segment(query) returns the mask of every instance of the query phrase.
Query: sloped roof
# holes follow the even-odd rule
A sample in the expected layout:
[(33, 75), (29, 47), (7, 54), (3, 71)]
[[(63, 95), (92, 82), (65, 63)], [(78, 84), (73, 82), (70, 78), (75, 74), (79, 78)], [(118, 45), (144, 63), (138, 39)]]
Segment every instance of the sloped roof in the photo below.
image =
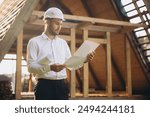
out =
[(0, 61), (2, 60), (4, 56), (8, 51), (16, 39), (16, 38), (20, 32), (23, 28), (23, 26), (29, 17), (32, 12), (32, 11), (38, 2), (38, 0), (6, 0), (1, 4), (0, 11)]

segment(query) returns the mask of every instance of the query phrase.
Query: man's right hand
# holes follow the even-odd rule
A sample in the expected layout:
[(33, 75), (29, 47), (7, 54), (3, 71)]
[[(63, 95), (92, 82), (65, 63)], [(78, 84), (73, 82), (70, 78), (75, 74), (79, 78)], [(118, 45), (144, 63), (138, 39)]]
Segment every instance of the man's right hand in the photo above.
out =
[(58, 72), (65, 68), (65, 65), (63, 64), (54, 64), (50, 65), (51, 70), (57, 72)]

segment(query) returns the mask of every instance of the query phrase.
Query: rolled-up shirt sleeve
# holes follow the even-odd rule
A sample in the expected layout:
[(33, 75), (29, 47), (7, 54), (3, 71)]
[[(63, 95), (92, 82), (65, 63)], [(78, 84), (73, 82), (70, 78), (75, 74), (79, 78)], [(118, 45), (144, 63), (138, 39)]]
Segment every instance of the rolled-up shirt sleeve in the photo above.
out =
[(28, 70), (30, 73), (37, 74), (42, 74), (50, 71), (50, 65), (39, 64), (38, 62), (38, 58), (37, 58), (39, 50), (37, 43), (33, 40), (35, 39), (31, 40), (28, 42), (27, 49), (27, 62)]

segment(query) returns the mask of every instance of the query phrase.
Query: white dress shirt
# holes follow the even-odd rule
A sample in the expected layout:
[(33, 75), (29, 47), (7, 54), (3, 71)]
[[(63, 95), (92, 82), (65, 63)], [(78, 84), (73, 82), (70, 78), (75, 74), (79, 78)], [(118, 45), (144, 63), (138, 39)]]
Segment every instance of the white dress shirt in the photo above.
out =
[(50, 65), (55, 64), (63, 64), (67, 59), (71, 57), (71, 53), (67, 43), (66, 41), (58, 37), (57, 37), (54, 39), (49, 39), (47, 35), (43, 34), (42, 35), (32, 38), (29, 42), (27, 46), (27, 60), (28, 70), (29, 72), (34, 74), (37, 79), (40, 78), (55, 80), (64, 79), (68, 76), (66, 74), (66, 70), (65, 68), (59, 72), (57, 72), (51, 71), (50, 66)]

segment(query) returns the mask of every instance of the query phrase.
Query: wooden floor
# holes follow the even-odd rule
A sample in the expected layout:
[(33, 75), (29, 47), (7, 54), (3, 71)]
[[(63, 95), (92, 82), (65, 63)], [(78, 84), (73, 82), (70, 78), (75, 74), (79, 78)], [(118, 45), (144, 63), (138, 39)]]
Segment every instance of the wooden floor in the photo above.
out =
[[(103, 94), (98, 94), (100, 95), (96, 94), (98, 95), (94, 94), (89, 94), (89, 97), (83, 97), (82, 94), (76, 94), (76, 97), (72, 98), (69, 99), (72, 100), (150, 100), (150, 96), (148, 95), (134, 95), (130, 96), (122, 95), (114, 95), (111, 97), (109, 97)], [(34, 93), (32, 92), (23, 92), (21, 93), (22, 97), (22, 100), (34, 100)]]

